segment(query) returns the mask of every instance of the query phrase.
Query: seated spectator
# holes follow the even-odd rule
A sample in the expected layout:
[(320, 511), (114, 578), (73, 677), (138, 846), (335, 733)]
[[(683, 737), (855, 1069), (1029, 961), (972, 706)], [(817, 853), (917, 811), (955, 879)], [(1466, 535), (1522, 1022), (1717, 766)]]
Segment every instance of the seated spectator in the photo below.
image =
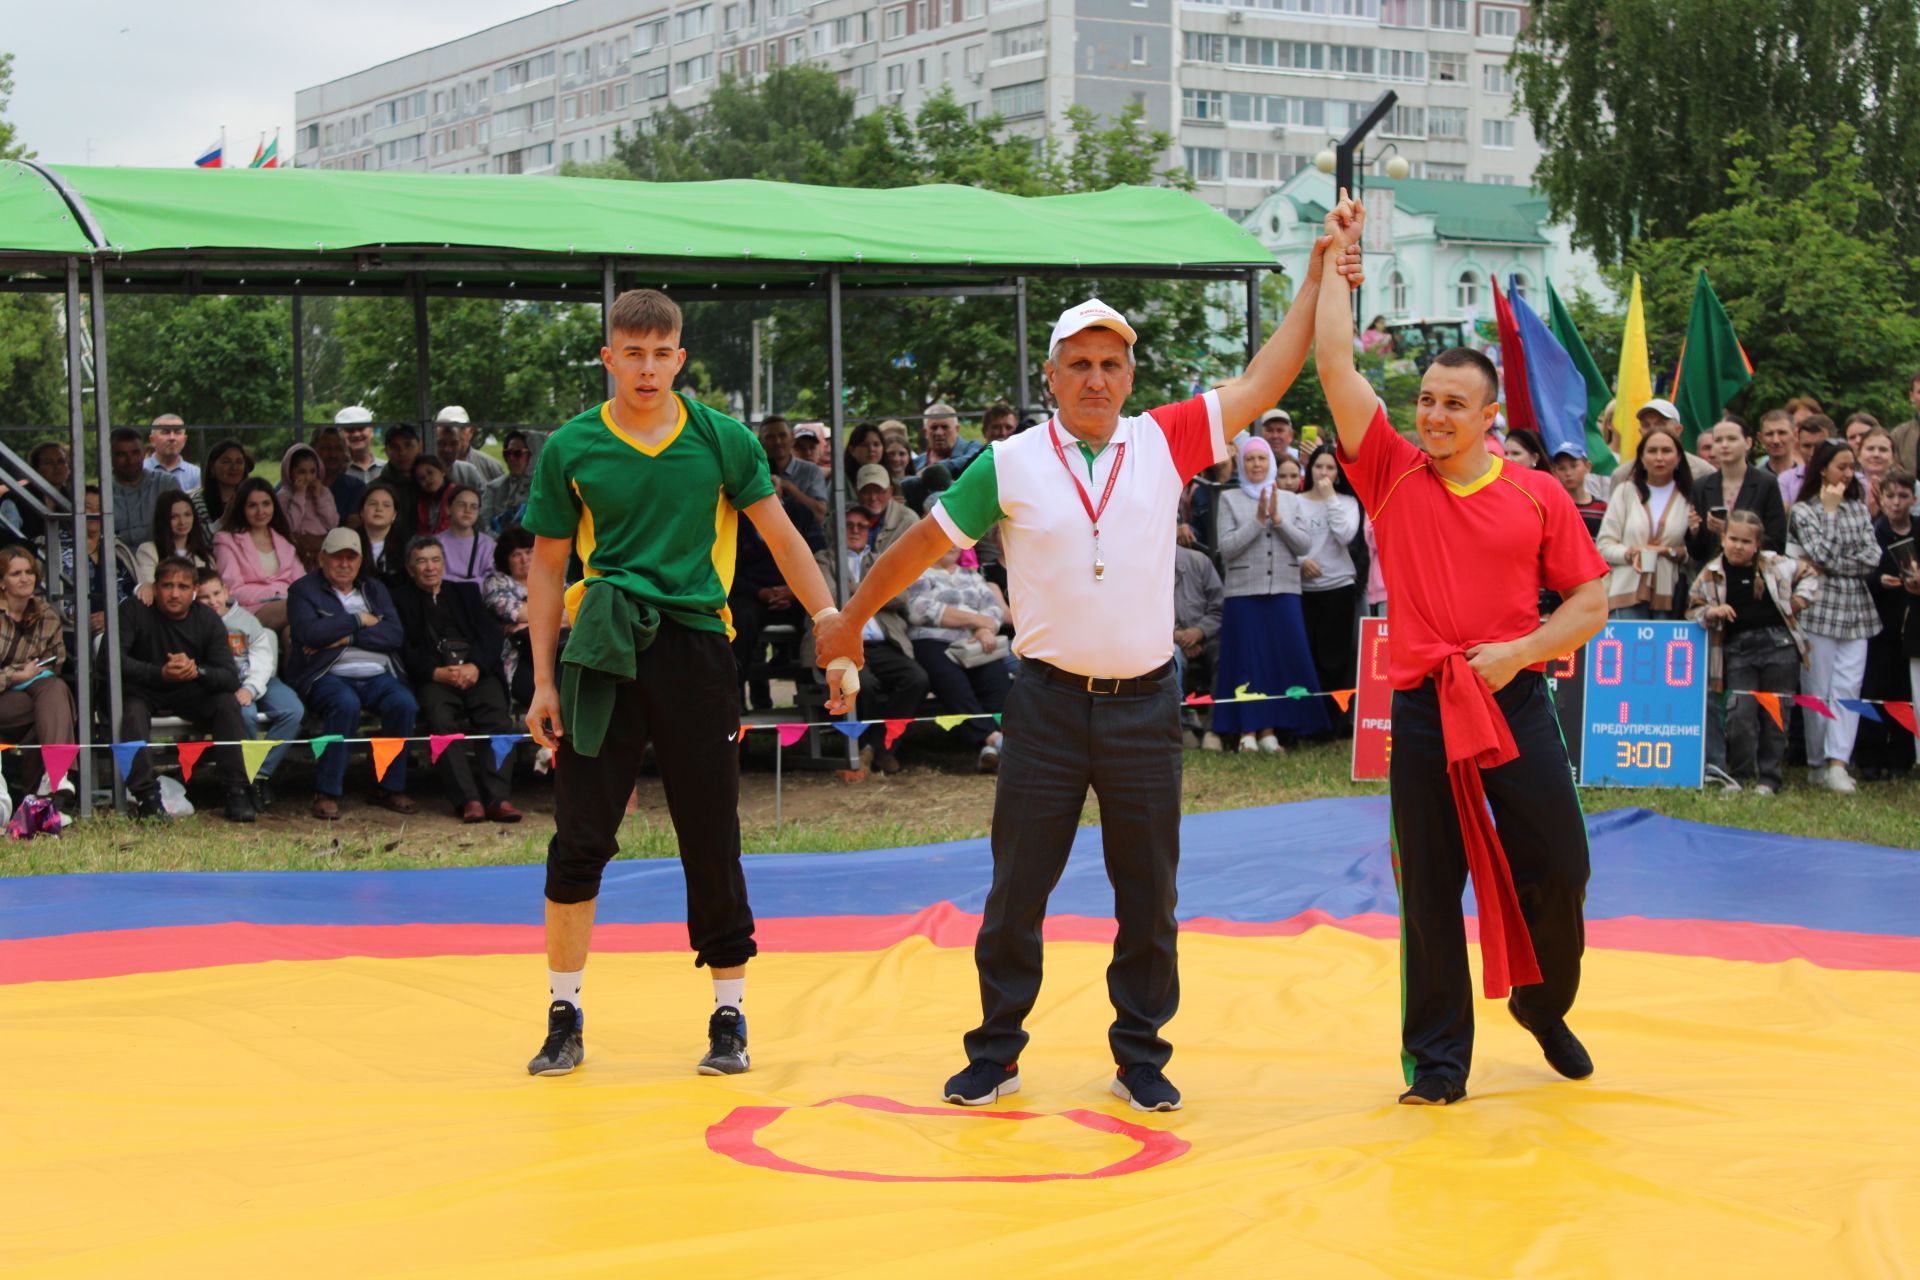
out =
[[(1800, 689), (1800, 672), (1807, 666), (1810, 646), (1797, 621), (1821, 585), (1811, 567), (1762, 547), (1766, 528), (1758, 513), (1742, 508), (1730, 511), (1720, 538), (1721, 552), (1703, 568), (1692, 587), (1687, 617), (1707, 627), (1710, 640), (1709, 676), (1714, 691), (1745, 695), (1757, 690), (1780, 695), (1784, 703)], [(1755, 780), (1755, 794), (1775, 795), (1782, 786), (1788, 738), (1750, 695), (1726, 698), (1726, 773), (1734, 780), (1729, 790), (1740, 790), (1744, 781)]]
[(831, 474), (831, 461), (826, 448), (826, 429), (824, 424), (819, 422), (803, 422), (793, 426), (795, 456), (801, 460), (819, 468), (825, 474)]
[[(1211, 690), (1223, 611), (1224, 593), (1222, 580), (1210, 557), (1191, 546), (1176, 546), (1174, 600), (1175, 609), (1174, 660), (1182, 695)], [(1209, 728), (1201, 744), (1211, 750), (1221, 750), (1221, 740)]]
[[(884, 719), (912, 717), (924, 700), (929, 687), (928, 674), (913, 660), (906, 608), (906, 593), (886, 603), (863, 631), (865, 664), (857, 706), (862, 719), (873, 722), (861, 739), (862, 764), (887, 774), (897, 774), (902, 767), (894, 752), (886, 745)], [(872, 562), (864, 557), (873, 520), (863, 508), (855, 508), (846, 512), (846, 591), (835, 603), (843, 605), (850, 599), (865, 568)], [(836, 583), (833, 549), (820, 549), (815, 556), (830, 587)]]
[(981, 430), (984, 448), (990, 448), (994, 443), (1011, 438), (1015, 434), (1018, 424), (1018, 415), (1011, 405), (1004, 402), (996, 402), (985, 411), (982, 418)]
[(315, 433), (314, 447), (323, 467), (322, 481), (333, 499), (340, 523), (346, 527), (358, 527), (358, 512), (365, 492), (366, 482), (350, 473), (350, 453), (341, 428), (329, 424)]
[(526, 612), (528, 597), (528, 578), (533, 561), (534, 535), (515, 523), (502, 532), (495, 546), (492, 571), (487, 575), (482, 585), (482, 599), (503, 629), (506, 639), (502, 654), (506, 683), (515, 706), (526, 706), (531, 700), (533, 688), (530, 636)]
[(503, 641), (502, 631), (473, 584), (446, 580), (444, 552), (436, 538), (416, 535), (407, 546), (409, 580), (394, 587), (394, 602), (406, 637), (401, 656), (429, 734), (469, 734), (469, 740), (446, 747), (437, 765), (456, 814), (465, 822), (520, 822), (521, 814), (509, 801), (513, 757), (497, 767), (489, 736), (514, 732), (501, 656)]
[[(885, 444), (877, 426), (869, 423), (858, 425), (850, 430), (843, 454), (841, 473), (849, 486), (848, 495), (850, 503), (858, 500), (856, 487), (857, 478), (862, 468), (868, 466), (882, 466)], [(892, 484), (889, 476), (889, 490)]]
[[(71, 469), (67, 448), (56, 441), (44, 441), (29, 450), (28, 464), (47, 484), (63, 495), (68, 494), (71, 481)], [(12, 496), (0, 500), (0, 523), (26, 541), (40, 539), (44, 534), (43, 520), (28, 505)], [(49, 506), (45, 492), (34, 491), (34, 498), (43, 506)], [(7, 492), (6, 486), (0, 484), (0, 493)]]
[(897, 419), (885, 419), (878, 424), (883, 440), (888, 443), (898, 443), (909, 446), (909, 460), (911, 459), (910, 434), (907, 424)]
[[(132, 598), (121, 606), (121, 656), (122, 708), (119, 741), (147, 742), (155, 713), (182, 718), (223, 745), (213, 748), (227, 791), (225, 815), (233, 823), (253, 823), (256, 814), (238, 741), (248, 736), (247, 723), (235, 695), (240, 683), (225, 627), (214, 613), (195, 599), (196, 566), (185, 558), (169, 557), (156, 565), (153, 606)], [(140, 818), (166, 819), (149, 749), (143, 748), (134, 755), (126, 779)]]
[(278, 632), (287, 625), (289, 591), (303, 570), (272, 485), (262, 477), (251, 477), (241, 485), (214, 540), (217, 566), (232, 595), (264, 625)]
[(1603, 559), (1612, 567), (1607, 586), (1611, 616), (1618, 621), (1677, 617), (1683, 603), (1680, 565), (1684, 562), (1689, 503), (1694, 482), (1677, 434), (1657, 422), (1645, 429), (1627, 482), (1614, 485), (1596, 542)]
[(181, 491), (191, 491), (202, 484), (200, 468), (182, 457), (188, 436), (183, 419), (177, 414), (167, 413), (156, 417), (150, 425), (147, 454), (143, 465), (149, 470), (162, 471), (172, 476)]
[(945, 462), (936, 462), (917, 469), (915, 473), (902, 480), (899, 486), (901, 499), (905, 506), (917, 516), (925, 516), (938, 497), (953, 484), (954, 475)]
[(496, 535), (509, 526), (520, 523), (529, 498), (532, 475), (530, 464), (532, 456), (531, 444), (525, 432), (516, 429), (508, 432), (503, 443), (502, 455), (505, 461), (506, 473), (488, 483), (482, 491), (481, 528)]
[[(0, 734), (8, 742), (75, 743), (75, 704), (71, 688), (60, 678), (66, 657), (61, 620), (42, 593), (44, 574), (39, 560), (24, 547), (12, 546), (0, 550)], [(65, 812), (76, 791), (70, 774), (53, 794), (56, 807)], [(39, 793), (46, 794), (51, 781), (43, 776)]]
[(144, 603), (151, 604), (154, 598), (153, 577), (158, 561), (171, 557), (186, 558), (198, 568), (212, 568), (217, 564), (212, 535), (199, 516), (198, 509), (187, 493), (176, 490), (164, 495), (156, 506), (149, 540), (141, 542), (135, 554), (136, 595)]
[[(105, 632), (107, 608), (117, 606), (135, 593), (136, 582), (131, 555), (116, 541), (111, 550), (103, 549), (102, 521), (100, 517), (101, 495), (98, 486), (88, 484), (84, 495), (87, 535), (89, 623), (89, 635), (98, 637)], [(75, 580), (73, 547), (67, 545), (62, 548), (62, 574), (69, 583)], [(104, 565), (109, 558), (114, 564), (114, 586), (109, 600)], [(71, 614), (73, 596), (66, 599), (68, 633), (75, 630)], [(70, 634), (67, 641), (70, 649), (74, 642)]]
[[(737, 521), (734, 577), (727, 601), (735, 632), (732, 647), (738, 674), (748, 688), (748, 705), (754, 710), (771, 709), (771, 689), (763, 667), (767, 652), (761, 636), (767, 625), (791, 625), (801, 629), (808, 621), (774, 560), (770, 549), (750, 520)], [(827, 546), (825, 536), (803, 494), (776, 481), (775, 487), (785, 513), (809, 548), (817, 553)]]
[(761, 421), (759, 437), (768, 459), (770, 476), (785, 506), (788, 498), (793, 498), (806, 508), (816, 523), (825, 520), (828, 509), (825, 473), (821, 468), (797, 455), (796, 439), (785, 418), (778, 415), (770, 415)]
[(160, 494), (181, 488), (178, 482), (169, 472), (147, 469), (145, 447), (138, 431), (122, 426), (110, 432), (110, 456), (116, 538), (131, 545), (151, 527), (154, 510)]
[(477, 588), (492, 569), (495, 541), (492, 536), (479, 530), (481, 515), (481, 497), (476, 491), (465, 486), (449, 486), (448, 526), (437, 536), (445, 556), (445, 581), (470, 584)]
[(879, 464), (867, 464), (856, 474), (857, 486), (853, 502), (867, 513), (872, 523), (865, 560), (869, 565), (888, 549), (920, 519), (902, 504), (893, 500), (891, 480)]
[(423, 455), (414, 461), (411, 475), (415, 496), (411, 527), (417, 535), (433, 536), (445, 530), (450, 522), (450, 506), (455, 486), (449, 482), (444, 464), (435, 455)]
[(986, 714), (1001, 712), (1011, 684), (1010, 643), (998, 633), (1008, 613), (994, 588), (980, 574), (958, 568), (961, 549), (953, 546), (907, 589), (906, 613), (914, 657), (936, 697), (953, 713), (981, 717), (962, 722), (952, 731), (976, 751), (979, 771), (996, 772), (1003, 736)]
[(239, 440), (225, 439), (216, 443), (209, 452), (204, 472), (205, 482), (189, 494), (204, 525), (210, 529), (222, 528), (232, 499), (252, 472), (255, 462), (251, 454)]
[(373, 454), (373, 419), (370, 411), (362, 405), (343, 406), (335, 415), (334, 423), (338, 425), (348, 449), (347, 475), (367, 485), (378, 475), (381, 465)]
[[(361, 533), (338, 528), (322, 542), (319, 567), (294, 583), (289, 600), (288, 680), (321, 723), (323, 735), (358, 736), (362, 711), (379, 715), (383, 736), (411, 737), (420, 708), (405, 681), (400, 656), (406, 639), (390, 593), (376, 576), (361, 577)], [(337, 820), (347, 765), (347, 747), (337, 742), (328, 747), (317, 764), (311, 813), (320, 820)], [(418, 806), (406, 794), (407, 757), (404, 750), (394, 759), (372, 793), (372, 802), (402, 814), (413, 814)]]
[(1572, 499), (1591, 537), (1597, 540), (1607, 507), (1607, 501), (1600, 496), (1596, 482), (1605, 478), (1592, 476), (1590, 461), (1581, 446), (1569, 444), (1561, 447), (1552, 459), (1552, 469), (1556, 478)]
[(922, 435), (927, 449), (915, 459), (916, 472), (924, 471), (931, 463), (944, 463), (950, 476), (957, 478), (971, 461), (983, 451), (982, 443), (961, 437), (959, 416), (952, 406), (943, 402), (937, 402), (926, 407), (923, 418)]
[(385, 478), (397, 486), (410, 485), (413, 465), (423, 451), (420, 434), (415, 427), (407, 423), (397, 423), (387, 429), (382, 439), (386, 461), (373, 469), (370, 478)]
[(325, 534), (342, 525), (333, 499), (323, 480), (323, 467), (317, 452), (309, 445), (296, 443), (283, 453), (281, 469), (282, 478), (277, 495), (290, 539), (294, 544), (303, 568), (312, 568)]
[(463, 407), (452, 404), (441, 409), (434, 422), (435, 452), (447, 469), (449, 483), (464, 485), (478, 492), (505, 472), (500, 462), (473, 447), (474, 430)]
[(266, 736), (281, 743), (265, 757), (251, 785), (254, 807), (262, 812), (272, 804), (271, 780), (293, 743), (300, 738), (306, 708), (292, 688), (278, 677), (279, 645), (277, 634), (261, 625), (252, 614), (234, 602), (216, 569), (201, 568), (196, 575), (196, 598), (222, 618), (241, 685), (234, 695), (242, 711), (248, 739), (261, 737), (256, 715), (267, 716)]
[(401, 499), (397, 490), (386, 480), (376, 480), (368, 485), (361, 506), (362, 573), (377, 576), (390, 585), (405, 578), (404, 551), (408, 531), (400, 521)]
[(904, 440), (895, 440), (889, 439), (883, 444), (882, 462), (895, 486), (912, 473), (912, 456), (911, 449)]

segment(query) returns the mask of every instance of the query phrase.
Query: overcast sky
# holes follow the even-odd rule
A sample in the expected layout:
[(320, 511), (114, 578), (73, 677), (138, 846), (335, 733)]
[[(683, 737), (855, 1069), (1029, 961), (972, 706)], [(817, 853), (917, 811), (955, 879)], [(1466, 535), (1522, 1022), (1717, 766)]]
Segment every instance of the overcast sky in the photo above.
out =
[(246, 165), (262, 132), (280, 128), (283, 157), (292, 152), (295, 91), (552, 5), (532, 0), (461, 0), (455, 3), (415, 3), (408, 0), (247, 0), (0, 0), (0, 52), (14, 53), (15, 92), (6, 114), (40, 158), (58, 163), (172, 167), (188, 165), (226, 126), (229, 164)]

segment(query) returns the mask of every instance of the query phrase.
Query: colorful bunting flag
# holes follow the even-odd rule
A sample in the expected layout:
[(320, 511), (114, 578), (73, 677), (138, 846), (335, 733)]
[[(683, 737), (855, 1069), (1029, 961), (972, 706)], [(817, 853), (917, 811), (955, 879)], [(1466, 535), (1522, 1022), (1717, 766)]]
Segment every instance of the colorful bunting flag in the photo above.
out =
[(1731, 321), (1712, 288), (1703, 267), (1697, 275), (1689, 322), (1676, 369), (1673, 400), (1680, 413), (1685, 448), (1693, 451), (1699, 434), (1712, 430), (1733, 397), (1752, 381), (1753, 368), (1736, 335)]
[(273, 750), (283, 744), (276, 740), (250, 740), (240, 744), (246, 776), (249, 782), (254, 782), (266, 758)]
[(1335, 701), (1339, 709), (1343, 714), (1347, 712), (1356, 692), (1353, 688), (1345, 690), (1332, 691), (1330, 695)]
[(1916, 723), (1914, 703), (1906, 701), (1886, 701), (1882, 705), (1887, 714), (1914, 736), (1920, 737), (1920, 727)]
[(784, 747), (793, 746), (805, 737), (810, 725), (802, 724), (783, 724), (777, 726), (777, 734), (780, 745)]
[(869, 726), (867, 722), (856, 720), (837, 720), (831, 722), (831, 727), (849, 739), (857, 742)]
[[(510, 753), (514, 750), (517, 744), (529, 735), (523, 734), (491, 734), (489, 739), (495, 767), (501, 767)], [(742, 726), (743, 735), (747, 726)]]
[(1212, 696), (1198, 693), (1194, 693), (1186, 696), (1184, 700), (1186, 705), (1195, 706), (1201, 706), (1212, 705), (1215, 701)]
[(897, 741), (908, 729), (912, 722), (911, 718), (885, 720), (884, 747), (890, 750)]
[(111, 750), (117, 772), (123, 782), (127, 780), (133, 760), (140, 750), (144, 749), (148, 744), (144, 741), (113, 743)]
[(177, 742), (176, 748), (181, 769), (183, 781), (190, 781), (194, 767), (199, 759), (213, 744), (209, 741)]
[(1769, 692), (1752, 691), (1751, 695), (1761, 707), (1770, 717), (1778, 728), (1784, 731), (1785, 726), (1780, 703), (1780, 695)]
[(1872, 702), (1859, 699), (1838, 699), (1841, 707), (1858, 715), (1865, 719), (1876, 722), (1883, 722), (1883, 718)]
[(1618, 464), (1599, 427), (1599, 420), (1610, 396), (1608, 384), (1550, 281), (1546, 284), (1549, 308), (1549, 329), (1581, 374), (1586, 387), (1585, 434), (1589, 464), (1594, 474), (1610, 475)]
[(464, 740), (466, 735), (459, 733), (429, 735), (430, 763), (438, 763), (442, 755), (450, 745)]
[(322, 734), (310, 740), (309, 745), (316, 760), (322, 757), (327, 749), (333, 745), (344, 741), (344, 736), (339, 734)]
[(1582, 374), (1571, 357), (1517, 289), (1511, 290), (1510, 305), (1525, 355), (1526, 377), (1535, 425), (1550, 458), (1563, 451), (1583, 456), (1587, 453), (1586, 428), (1587, 391)]
[(1833, 720), (1837, 718), (1824, 700), (1814, 695), (1795, 694), (1792, 699), (1797, 705), (1805, 709), (1810, 710), (1828, 719)]
[(1631, 463), (1637, 456), (1640, 432), (1637, 414), (1653, 396), (1640, 276), (1634, 274), (1621, 350), (1616, 389), (1614, 423), (1619, 440), (1620, 460)]
[(935, 723), (944, 730), (952, 730), (972, 717), (965, 714), (949, 714), (934, 717)]
[(43, 744), (41, 748), (43, 767), (50, 790), (57, 790), (65, 779), (80, 749), (77, 744)]
[(393, 762), (406, 748), (408, 741), (404, 738), (383, 737), (370, 739), (375, 770), (376, 780), (383, 780)]

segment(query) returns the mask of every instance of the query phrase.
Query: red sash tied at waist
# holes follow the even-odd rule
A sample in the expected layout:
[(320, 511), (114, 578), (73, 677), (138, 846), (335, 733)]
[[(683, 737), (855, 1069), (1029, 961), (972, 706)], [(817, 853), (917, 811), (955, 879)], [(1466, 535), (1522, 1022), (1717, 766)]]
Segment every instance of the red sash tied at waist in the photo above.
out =
[(1542, 979), (1513, 883), (1509, 863), (1487, 805), (1480, 771), (1513, 761), (1519, 753), (1504, 715), (1487, 684), (1473, 670), (1464, 653), (1455, 652), (1435, 672), (1448, 771), (1477, 906), (1483, 962), (1483, 993), (1489, 998), (1504, 998), (1513, 986), (1540, 983)]

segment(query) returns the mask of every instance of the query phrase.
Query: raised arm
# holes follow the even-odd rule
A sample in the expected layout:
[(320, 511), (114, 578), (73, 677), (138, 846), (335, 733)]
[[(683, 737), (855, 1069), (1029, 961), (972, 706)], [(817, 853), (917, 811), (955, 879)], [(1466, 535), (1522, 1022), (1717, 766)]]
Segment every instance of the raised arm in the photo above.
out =
[(1356, 458), (1376, 413), (1379, 395), (1354, 364), (1351, 288), (1337, 266), (1346, 253), (1360, 243), (1365, 211), (1341, 189), (1339, 203), (1328, 217), (1327, 228), (1339, 252), (1324, 254), (1314, 329), (1317, 371), (1337, 429), (1342, 453), (1347, 459)]
[(1312, 346), (1323, 268), (1330, 265), (1356, 287), (1362, 280), (1361, 256), (1357, 239), (1337, 253), (1327, 252), (1334, 238), (1325, 234), (1316, 239), (1303, 281), (1278, 328), (1256, 354), (1241, 375), (1218, 386), (1217, 392), (1221, 407), (1221, 429), (1229, 442), (1250, 424), (1256, 415), (1277, 404), (1302, 371)]

